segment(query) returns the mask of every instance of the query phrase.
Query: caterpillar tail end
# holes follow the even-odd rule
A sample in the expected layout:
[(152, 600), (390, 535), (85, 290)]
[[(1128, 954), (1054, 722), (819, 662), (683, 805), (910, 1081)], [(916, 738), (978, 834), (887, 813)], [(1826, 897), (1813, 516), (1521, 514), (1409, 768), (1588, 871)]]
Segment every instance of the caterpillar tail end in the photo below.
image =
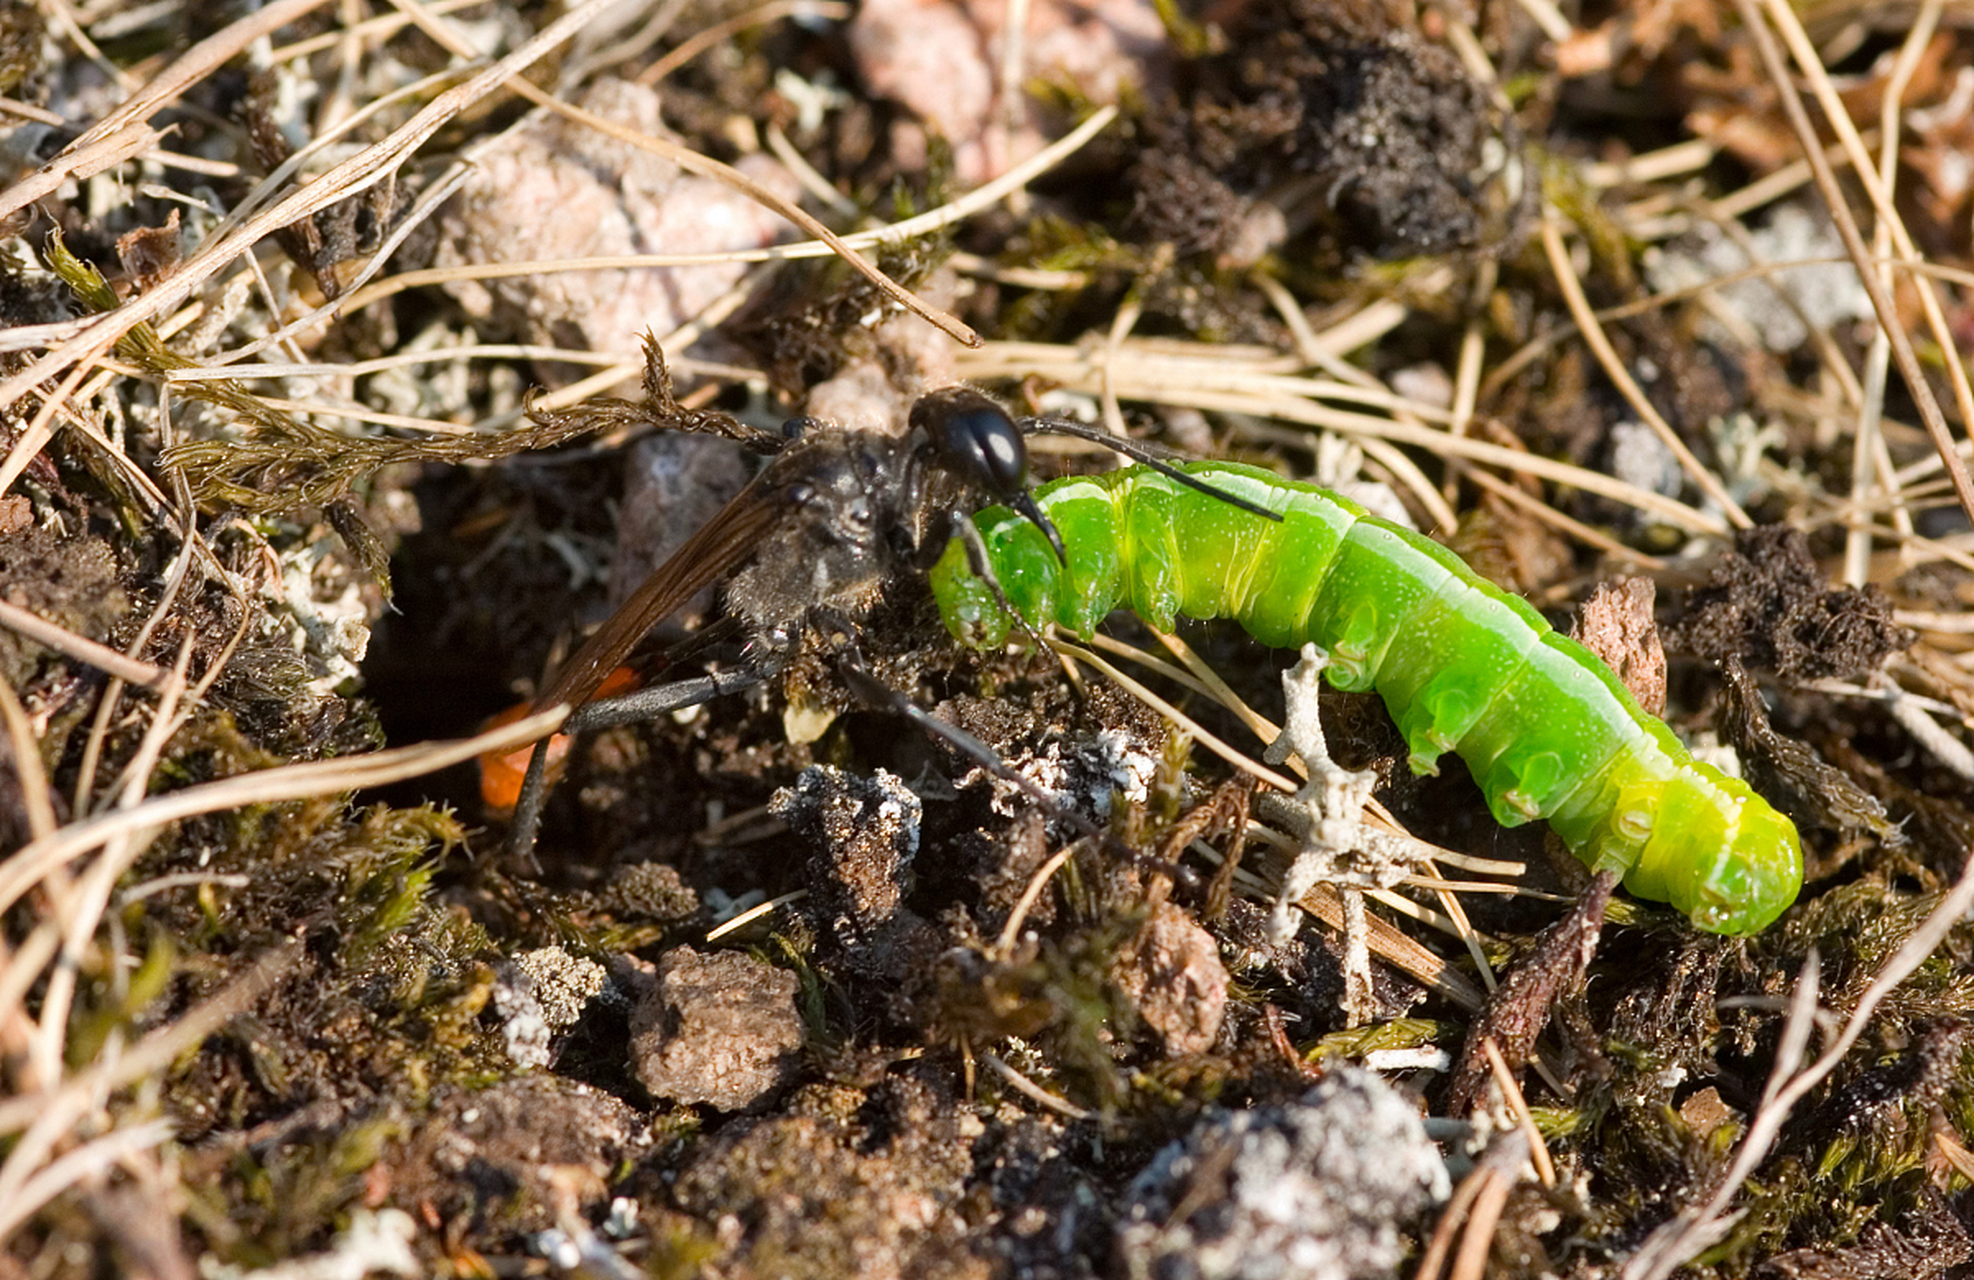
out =
[(1790, 820), (1764, 804), (1748, 807), (1730, 848), (1717, 858), (1709, 874), (1693, 878), (1684, 894), (1675, 893), (1673, 905), (1686, 914), (1699, 929), (1719, 934), (1740, 935), (1756, 933), (1771, 925), (1797, 898), (1803, 881), (1804, 866), (1798, 833)]

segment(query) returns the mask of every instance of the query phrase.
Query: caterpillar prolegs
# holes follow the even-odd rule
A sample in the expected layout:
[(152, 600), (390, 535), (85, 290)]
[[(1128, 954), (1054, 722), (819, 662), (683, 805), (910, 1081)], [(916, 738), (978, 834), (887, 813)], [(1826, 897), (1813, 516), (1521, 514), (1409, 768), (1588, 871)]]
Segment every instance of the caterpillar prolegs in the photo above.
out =
[[(976, 516), (991, 568), (1012, 607), (1033, 626), (1052, 622), (1085, 637), (1120, 603), (1163, 630), (1179, 615), (1232, 619), (1262, 643), (1286, 649), (1314, 642), (1332, 655), (1327, 677), (1339, 689), (1378, 691), (1404, 736), (1415, 773), (1434, 773), (1448, 751), (1465, 760), (1497, 821), (1510, 827), (1542, 817), (1589, 868), (1618, 871), (1631, 894), (1672, 904), (1704, 931), (1754, 933), (1793, 903), (1802, 881), (1802, 856), (1795, 826), (1743, 783), (1692, 757), (1662, 722), (1644, 713), (1605, 665), (1581, 645), (1558, 635), (1529, 604), (1478, 577), (1444, 546), (1373, 516), (1341, 495), (1239, 464), (1199, 461), (1181, 470), (1283, 517), (1274, 523), (1142, 467), (1051, 482), (1034, 495), (1062, 538), (1065, 566), (1032, 519), (995, 507)], [(985, 649), (1004, 644), (1013, 622), (987, 583), (972, 572), (963, 540), (954, 539), (930, 577), (946, 625), (962, 643)]]

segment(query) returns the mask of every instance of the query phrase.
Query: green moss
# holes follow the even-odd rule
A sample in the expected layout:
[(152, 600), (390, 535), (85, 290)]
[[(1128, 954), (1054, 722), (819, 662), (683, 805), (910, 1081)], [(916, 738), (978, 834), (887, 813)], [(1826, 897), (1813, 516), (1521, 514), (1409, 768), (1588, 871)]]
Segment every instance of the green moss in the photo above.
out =
[(146, 930), (149, 934), (143, 958), (137, 968), (128, 972), (94, 973), (71, 1018), (64, 1052), (71, 1068), (79, 1069), (94, 1060), (114, 1032), (123, 1031), (133, 1037), (141, 1032), (140, 1022), (147, 1011), (167, 992), (180, 950), (177, 941), (166, 931)]
[(1464, 1028), (1454, 1023), (1422, 1018), (1398, 1018), (1325, 1035), (1304, 1053), (1304, 1061), (1319, 1063), (1332, 1058), (1360, 1058), (1367, 1053), (1379, 1050), (1411, 1049), (1432, 1045), (1457, 1048), (1465, 1033)]

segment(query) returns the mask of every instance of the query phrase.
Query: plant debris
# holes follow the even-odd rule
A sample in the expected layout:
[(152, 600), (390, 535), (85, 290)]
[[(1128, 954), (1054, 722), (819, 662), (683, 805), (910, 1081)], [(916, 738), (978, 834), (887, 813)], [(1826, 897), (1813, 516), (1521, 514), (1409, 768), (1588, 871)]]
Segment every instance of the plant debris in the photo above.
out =
[(1735, 658), (1748, 668), (1776, 674), (1790, 680), (1843, 679), (1875, 672), (1889, 656), (1908, 647), (1916, 637), (1893, 620), (1888, 600), (1876, 588), (1829, 590), (1802, 532), (1785, 526), (1746, 531), (1737, 538), (1735, 551), (1717, 563), (1708, 586), (1694, 593), (1682, 622), (1673, 631), (1674, 646), (1716, 663)]

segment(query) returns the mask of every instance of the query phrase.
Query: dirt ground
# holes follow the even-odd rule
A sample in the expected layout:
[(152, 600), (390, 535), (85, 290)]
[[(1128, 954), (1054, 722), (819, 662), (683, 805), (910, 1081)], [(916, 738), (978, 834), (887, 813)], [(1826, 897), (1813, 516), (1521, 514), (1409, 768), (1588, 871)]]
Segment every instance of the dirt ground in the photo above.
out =
[[(1974, 24), (1954, 6), (1620, 0), (1613, 4), (874, 0), (222, 5), (0, 0), (0, 220), (0, 1276), (1357, 1277), (1974, 1276), (1974, 487), (1967, 479), (1974, 324)], [(1256, 534), (1239, 555), (1183, 531), (1260, 518), (1146, 477), (1129, 526), (1086, 523), (1071, 504), (1100, 481), (1042, 491), (1073, 565), (1118, 556), (1111, 595), (1077, 577), (1051, 615), (984, 642), (948, 592), (985, 565), (1017, 605), (1058, 567), (1036, 524), (969, 561), (960, 523), (1031, 484), (1110, 471), (1132, 457), (1236, 459), (1272, 501), (1303, 480), (1457, 552), (1463, 603), (1430, 627), (1396, 608), (1438, 560), (1392, 533), (1362, 578), (1315, 566), (1302, 534)], [(1543, 622), (1581, 641), (1552, 683), (1464, 674), (1431, 696), (1499, 712), (1428, 776), (1402, 726), (1410, 657), (1534, 645)], [(1595, 809), (1599, 834), (1573, 853), (1499, 761), (1596, 705), (1619, 726), (1547, 760), (1558, 794), (1587, 794), (1674, 740), (1680, 780)], [(535, 840), (514, 813), (529, 750), (578, 702), (712, 676), (708, 696), (556, 738)], [(1774, 808), (1800, 833), (1803, 873), (1728, 842)], [(974, 434), (1027, 423), (1028, 478), (967, 464)], [(1275, 635), (1263, 602), (1328, 580), (1322, 621)], [(1634, 869), (1626, 823), (1677, 835)], [(1328, 684), (1293, 649), (1329, 637)]]

